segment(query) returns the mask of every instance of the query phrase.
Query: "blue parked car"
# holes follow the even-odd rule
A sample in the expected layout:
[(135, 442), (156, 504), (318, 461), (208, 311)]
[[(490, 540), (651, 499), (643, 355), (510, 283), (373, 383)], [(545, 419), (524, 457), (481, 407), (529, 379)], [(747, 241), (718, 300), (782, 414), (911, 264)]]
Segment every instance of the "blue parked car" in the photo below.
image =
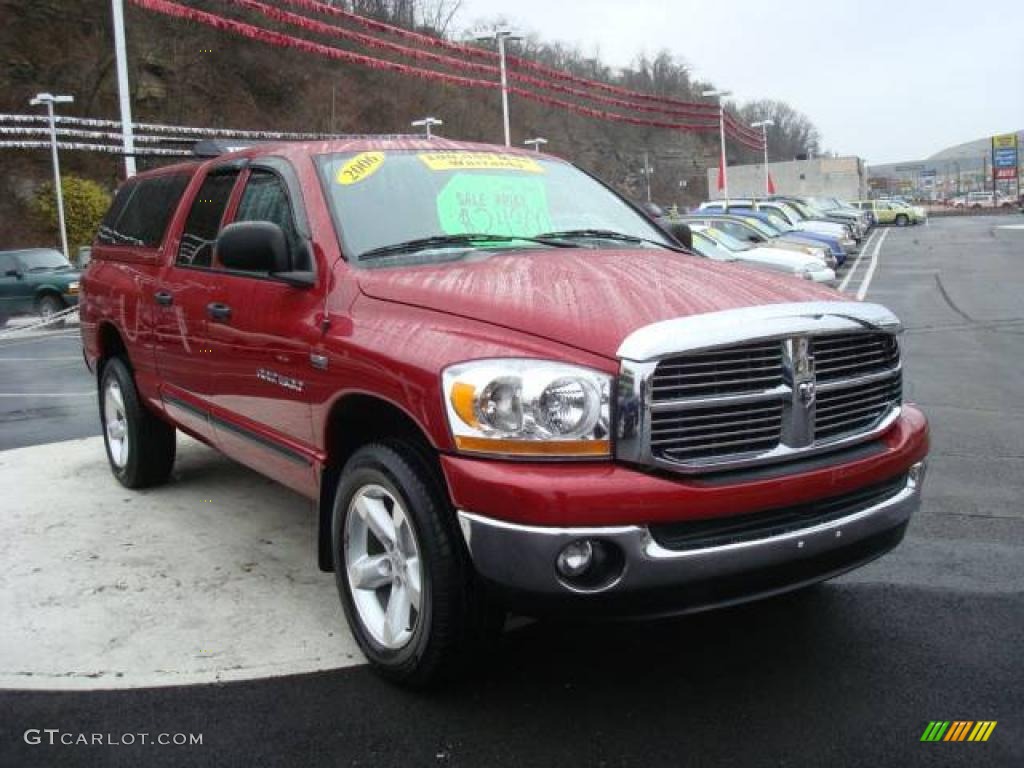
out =
[(803, 230), (797, 230), (779, 217), (765, 211), (757, 210), (748, 207), (729, 205), (728, 214), (752, 218), (770, 227), (777, 232), (777, 236), (782, 235), (791, 240), (800, 240), (812, 244), (822, 244), (827, 245), (829, 251), (836, 259), (838, 265), (842, 265), (847, 260), (847, 253), (837, 238), (822, 234)]

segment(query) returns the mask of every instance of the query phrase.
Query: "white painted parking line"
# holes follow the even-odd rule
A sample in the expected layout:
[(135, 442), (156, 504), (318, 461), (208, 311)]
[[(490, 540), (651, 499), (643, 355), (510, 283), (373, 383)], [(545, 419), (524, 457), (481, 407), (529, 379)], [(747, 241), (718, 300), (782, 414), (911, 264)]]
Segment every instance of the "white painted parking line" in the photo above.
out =
[(5, 487), (18, 490), (0, 495), (0, 688), (95, 689), (161, 686), (259, 678), (339, 668), (366, 663), (346, 627), (333, 576), (318, 571), (316, 563), (316, 512), (311, 502), (181, 435), (173, 482), (141, 493), (125, 490), (111, 477), (101, 437), (0, 452), (0, 469)]
[(882, 234), (875, 246), (871, 258), (870, 265), (858, 291), (856, 297), (859, 301), (864, 299), (870, 286), (872, 280), (878, 263), (878, 258), (882, 245), (890, 230), (885, 230)]
[(859, 267), (861, 260), (870, 248), (872, 243), (879, 232), (879, 229), (872, 232), (867, 241), (863, 246), (857, 256), (857, 257), (839, 286), (839, 291), (844, 291)]
[(37, 357), (7, 357), (0, 355), (0, 362), (45, 362), (74, 361), (83, 362), (83, 358), (79, 356)]
[(30, 392), (10, 393), (0, 393), (0, 398), (54, 398), (77, 397), (92, 397), (96, 395), (96, 391), (89, 391), (85, 392), (55, 393), (34, 393)]

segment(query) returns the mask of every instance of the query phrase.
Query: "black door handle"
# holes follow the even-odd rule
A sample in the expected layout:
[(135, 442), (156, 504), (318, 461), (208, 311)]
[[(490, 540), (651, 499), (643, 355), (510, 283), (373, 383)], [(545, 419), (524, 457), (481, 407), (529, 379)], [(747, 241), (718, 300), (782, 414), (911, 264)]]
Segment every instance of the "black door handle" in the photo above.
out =
[(222, 303), (211, 303), (207, 305), (207, 313), (210, 318), (214, 320), (229, 320), (231, 316), (231, 307)]
[(154, 293), (154, 299), (156, 303), (165, 306), (169, 306), (173, 304), (173, 295), (167, 291), (162, 290)]

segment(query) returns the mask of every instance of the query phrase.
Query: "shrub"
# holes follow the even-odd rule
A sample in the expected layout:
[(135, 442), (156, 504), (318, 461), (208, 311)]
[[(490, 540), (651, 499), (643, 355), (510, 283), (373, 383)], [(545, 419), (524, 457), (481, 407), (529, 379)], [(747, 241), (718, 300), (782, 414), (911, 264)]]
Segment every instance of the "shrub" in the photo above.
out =
[[(79, 246), (90, 245), (94, 238), (101, 220), (110, 204), (111, 198), (101, 185), (91, 180), (71, 175), (64, 175), (61, 179), (69, 251), (74, 254)], [(33, 209), (44, 223), (56, 230), (58, 226), (57, 205), (52, 182), (41, 186), (33, 200)]]

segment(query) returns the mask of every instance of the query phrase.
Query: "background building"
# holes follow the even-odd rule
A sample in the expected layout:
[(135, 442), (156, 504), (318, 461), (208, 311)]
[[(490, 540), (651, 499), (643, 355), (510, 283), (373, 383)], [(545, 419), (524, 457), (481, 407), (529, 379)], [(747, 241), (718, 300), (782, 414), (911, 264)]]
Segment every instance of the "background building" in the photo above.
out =
[[(991, 136), (947, 148), (924, 159), (869, 166), (868, 173), (871, 190), (874, 196), (886, 194), (902, 194), (920, 198), (941, 200), (974, 191), (990, 191), (992, 187), (992, 151)], [(1014, 181), (1000, 181), (999, 190), (1007, 194), (1016, 194)], [(1024, 131), (1018, 131), (1018, 147), (1024, 147)]]
[[(833, 196), (845, 200), (865, 199), (868, 195), (867, 172), (863, 159), (853, 156), (843, 157), (818, 157), (811, 159), (769, 163), (769, 168), (776, 192), (780, 194), (818, 196)], [(732, 166), (728, 168), (729, 197), (761, 197), (765, 195), (764, 164)], [(716, 166), (707, 170), (709, 199), (721, 198), (724, 194), (717, 188), (718, 170)]]

